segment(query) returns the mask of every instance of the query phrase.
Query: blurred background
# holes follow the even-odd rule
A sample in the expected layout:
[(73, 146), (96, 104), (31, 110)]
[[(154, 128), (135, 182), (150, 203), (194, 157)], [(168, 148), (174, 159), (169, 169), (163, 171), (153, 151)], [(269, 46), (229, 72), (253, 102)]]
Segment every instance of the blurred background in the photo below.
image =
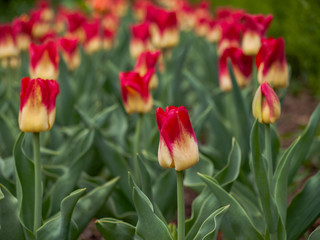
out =
[[(214, 0), (212, 3), (212, 9), (221, 6), (231, 6), (235, 8), (244, 8), (250, 13), (254, 13), (273, 14), (274, 18), (268, 33), (269, 36), (280, 37), (284, 37), (286, 44), (286, 50), (288, 62), (291, 66), (291, 81), (289, 89), (291, 93), (296, 94), (306, 89), (310, 90), (313, 95), (320, 98), (320, 67), (318, 67), (320, 62), (320, 0), (301, 0), (289, 1), (267, 0), (263, 1), (243, 0)], [(34, 6), (36, 1), (32, 0), (0, 0), (0, 22), (11, 21), (14, 17), (27, 12)], [(60, 0), (56, 1), (52, 1), (53, 6), (62, 3), (68, 6), (78, 5), (83, 6), (83, 0)]]

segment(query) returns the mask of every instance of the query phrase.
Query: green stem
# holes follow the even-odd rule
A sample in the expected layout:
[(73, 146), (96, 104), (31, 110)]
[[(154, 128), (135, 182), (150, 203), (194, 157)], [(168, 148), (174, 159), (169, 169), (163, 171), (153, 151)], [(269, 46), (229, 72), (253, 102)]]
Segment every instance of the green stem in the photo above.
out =
[(139, 177), (140, 175), (138, 157), (139, 148), (140, 136), (141, 126), (142, 122), (143, 114), (139, 114), (139, 117), (137, 122), (135, 135), (134, 138), (134, 153), (133, 151), (134, 157), (134, 168), (137, 184), (140, 185)]
[(41, 226), (42, 210), (42, 199), (41, 178), (41, 172), (40, 151), (40, 135), (37, 131), (36, 133), (33, 133), (33, 141), (34, 161), (35, 182), (35, 188), (34, 217), (34, 233), (36, 233), (36, 230)]
[(267, 171), (269, 183), (269, 187), (270, 187), (272, 194), (273, 192), (273, 163), (272, 156), (271, 139), (270, 130), (270, 126), (271, 125), (267, 124), (265, 126), (265, 146), (266, 150), (267, 166)]
[(185, 210), (184, 195), (183, 176), (183, 171), (176, 171), (177, 175), (177, 194), (178, 216), (178, 240), (185, 240)]

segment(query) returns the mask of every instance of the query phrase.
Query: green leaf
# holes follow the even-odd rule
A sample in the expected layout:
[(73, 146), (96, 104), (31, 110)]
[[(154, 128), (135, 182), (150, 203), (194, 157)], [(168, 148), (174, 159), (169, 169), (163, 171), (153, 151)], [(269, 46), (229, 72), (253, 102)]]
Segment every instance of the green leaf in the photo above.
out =
[(228, 206), (222, 207), (214, 212), (205, 220), (201, 226), (199, 231), (195, 237), (195, 238), (189, 240), (208, 240), (215, 239), (217, 235), (217, 231), (215, 230), (219, 229), (221, 222), (226, 210), (230, 207), (230, 205), (226, 205)]
[(310, 235), (308, 238), (308, 240), (319, 240), (320, 238), (320, 227), (317, 227)]
[(137, 187), (133, 187), (133, 199), (136, 209), (138, 216), (138, 220), (136, 228), (136, 235), (140, 236), (143, 240), (153, 239), (156, 235), (158, 239), (165, 240), (169, 239), (173, 240), (167, 227), (164, 223), (155, 213), (152, 204), (145, 194)]
[(25, 239), (23, 229), (20, 223), (18, 215), (19, 214), (18, 201), (4, 186), (0, 184), (0, 233), (1, 239), (19, 240), (23, 240)]
[(97, 228), (101, 234), (105, 239), (112, 240), (125, 240), (134, 239), (134, 237), (136, 229), (135, 227), (127, 223), (117, 219), (108, 218), (104, 218), (96, 221), (96, 224)]
[(233, 137), (232, 144), (232, 148), (231, 148), (226, 166), (217, 173), (214, 178), (218, 181), (221, 186), (225, 187), (230, 186), (230, 184), (236, 180), (239, 175), (241, 163), (241, 151), (238, 142)]
[(63, 199), (60, 206), (60, 212), (54, 216), (45, 223), (43, 225), (37, 232), (37, 239), (46, 240), (68, 240), (71, 226), (71, 219), (74, 208), (80, 197), (84, 195), (86, 189), (80, 189), (75, 191)]
[(317, 127), (318, 127), (320, 119), (320, 105), (318, 105), (318, 106), (313, 113), (307, 126), (300, 138), (296, 140), (298, 142), (292, 144), (296, 145), (294, 149), (294, 152), (291, 159), (289, 177), (288, 184), (290, 184), (293, 178), (297, 172), (303, 162), (305, 161), (312, 144), (313, 139), (315, 135)]
[(213, 178), (209, 176), (203, 175), (199, 173), (199, 174), (203, 180), (219, 201), (221, 205), (230, 204), (230, 207), (225, 216), (222, 226), (224, 230), (224, 234), (233, 238), (237, 235), (237, 239), (246, 240), (248, 239), (261, 240), (263, 239), (262, 235), (258, 231), (253, 224), (251, 220), (248, 215), (236, 199), (223, 189)]
[(77, 239), (77, 238), (87, 225), (90, 221), (97, 213), (102, 206), (106, 201), (110, 195), (119, 179), (119, 176), (109, 181), (103, 185), (96, 188), (87, 194), (79, 200), (74, 209), (72, 217), (72, 221), (74, 221), (77, 228), (71, 228), (71, 235), (70, 240)]
[(263, 127), (264, 125), (259, 124), (257, 120), (256, 120), (252, 128), (251, 137), (250, 141), (252, 154), (252, 163), (255, 180), (258, 190), (262, 207), (267, 225), (267, 230), (268, 228), (269, 233), (275, 233), (278, 225), (278, 211), (273, 196), (273, 191), (272, 186), (269, 185), (268, 176), (266, 167), (268, 159), (264, 159), (262, 156), (262, 151), (260, 147), (259, 136), (261, 136), (264, 129)]
[(288, 235), (288, 239), (293, 240), (298, 239), (314, 222), (318, 218), (320, 214), (320, 172), (309, 179), (300, 193), (296, 195), (290, 204), (287, 211), (287, 223), (286, 227)]

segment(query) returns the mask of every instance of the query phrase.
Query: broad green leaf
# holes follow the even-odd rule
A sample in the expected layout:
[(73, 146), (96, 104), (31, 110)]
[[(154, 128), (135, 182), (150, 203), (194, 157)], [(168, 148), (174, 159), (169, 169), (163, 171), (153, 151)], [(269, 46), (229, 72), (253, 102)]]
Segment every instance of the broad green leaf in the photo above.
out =
[(308, 238), (308, 240), (319, 240), (320, 238), (320, 227), (317, 227), (310, 235)]
[(102, 218), (104, 219), (100, 219), (95, 222), (98, 230), (105, 239), (112, 240), (125, 240), (134, 239), (134, 237), (136, 229), (135, 227), (127, 223), (117, 219), (107, 218)]
[(287, 211), (287, 223), (286, 227), (288, 235), (288, 239), (293, 240), (298, 239), (313, 223), (320, 215), (320, 172), (309, 179), (303, 188), (301, 192), (296, 195), (290, 204)]
[(278, 225), (278, 211), (273, 196), (273, 186), (270, 186), (268, 179), (268, 175), (266, 167), (267, 163), (270, 159), (266, 159), (262, 157), (262, 151), (260, 145), (259, 139), (260, 135), (265, 136), (261, 133), (264, 133), (262, 126), (265, 126), (260, 124), (256, 120), (252, 128), (250, 143), (251, 144), (252, 160), (252, 165), (255, 178), (255, 182), (257, 186), (260, 199), (266, 222), (269, 233), (275, 233)]
[(225, 188), (231, 184), (236, 180), (239, 175), (241, 163), (241, 151), (238, 143), (233, 137), (232, 143), (232, 147), (229, 154), (228, 161), (225, 167), (218, 172), (217, 173), (214, 177), (219, 183), (221, 186), (225, 187)]
[(76, 239), (84, 229), (90, 221), (97, 213), (102, 206), (106, 201), (110, 195), (119, 179), (118, 177), (109, 181), (103, 185), (96, 188), (81, 198), (80, 198), (75, 207), (72, 216), (72, 220), (78, 228), (71, 228), (71, 235), (70, 240)]
[(199, 173), (199, 174), (203, 180), (219, 201), (221, 205), (226, 205), (230, 204), (230, 208), (226, 213), (224, 219), (222, 223), (223, 231), (227, 238), (225, 239), (231, 239), (230, 236), (235, 237), (233, 236), (237, 236), (237, 239), (244, 240), (252, 239), (257, 240), (263, 240), (262, 234), (258, 232), (248, 215), (236, 199), (222, 188), (213, 178), (209, 176), (203, 175)]
[(139, 175), (141, 186), (139, 186), (142, 190), (147, 196), (151, 201), (152, 202), (153, 202), (152, 189), (151, 178), (145, 166), (146, 163), (144, 162), (147, 160), (143, 159), (139, 154), (138, 157), (139, 169), (140, 177)]
[(14, 159), (13, 157), (10, 157), (6, 159), (5, 160), (0, 157), (0, 183), (1, 183), (9, 190), (11, 194), (16, 194), (16, 188), (15, 183), (11, 180), (15, 174)]
[(195, 238), (189, 240), (209, 240), (216, 239), (217, 233), (216, 229), (217, 230), (219, 230), (219, 227), (221, 223), (223, 217), (230, 205), (226, 205), (228, 206), (222, 207), (214, 212), (205, 220), (201, 226), (199, 231), (195, 237)]
[(293, 144), (297, 145), (295, 146), (293, 155), (290, 161), (290, 168), (288, 184), (290, 184), (293, 178), (297, 172), (303, 162), (305, 161), (312, 144), (313, 139), (315, 135), (317, 127), (318, 127), (320, 119), (320, 105), (318, 105), (318, 106), (313, 113), (307, 126), (300, 138), (296, 141), (298, 142)]
[(134, 186), (133, 191), (133, 199), (136, 209), (138, 216), (138, 220), (136, 228), (136, 235), (140, 237), (145, 240), (153, 239), (156, 235), (158, 239), (164, 240), (168, 240), (166, 239), (173, 240), (167, 227), (164, 223), (155, 213), (152, 204), (145, 194), (138, 188)]
[(4, 186), (0, 184), (0, 238), (2, 239), (19, 240), (23, 240), (25, 239), (23, 229), (21, 225), (18, 217), (19, 213), (18, 201)]
[(71, 219), (74, 208), (80, 197), (84, 195), (86, 189), (80, 189), (73, 192), (62, 200), (60, 207), (60, 212), (56, 215), (51, 218), (45, 223), (43, 225), (37, 232), (37, 239), (46, 240), (68, 240), (70, 231), (71, 223)]

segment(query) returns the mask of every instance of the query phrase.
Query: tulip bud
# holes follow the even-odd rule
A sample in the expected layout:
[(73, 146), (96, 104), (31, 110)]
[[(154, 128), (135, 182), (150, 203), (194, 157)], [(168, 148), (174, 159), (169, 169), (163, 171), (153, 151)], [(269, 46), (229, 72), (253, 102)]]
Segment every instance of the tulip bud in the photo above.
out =
[(98, 51), (101, 47), (102, 42), (101, 41), (99, 34), (99, 30), (100, 26), (99, 21), (95, 21), (91, 23), (86, 22), (83, 24), (83, 28), (86, 36), (84, 44), (84, 49), (86, 53), (91, 54)]
[(281, 108), (279, 100), (275, 92), (274, 91), (267, 82), (263, 82), (258, 89), (255, 95), (253, 100), (252, 107), (253, 116), (261, 123), (269, 124), (272, 123), (276, 122), (280, 116), (281, 110)]
[(81, 58), (80, 53), (78, 47), (78, 43), (79, 43), (78, 39), (74, 39), (62, 38), (60, 39), (59, 40), (59, 44), (62, 54), (62, 56), (67, 65), (67, 66), (69, 70), (73, 70), (77, 68), (80, 64), (81, 62)]
[(232, 67), (237, 83), (241, 87), (245, 87), (249, 83), (251, 78), (252, 66), (253, 60), (251, 56), (245, 56), (241, 49), (233, 47), (225, 50), (222, 55), (219, 59), (219, 81), (220, 87), (222, 91), (230, 91), (232, 88), (232, 84), (228, 67), (228, 59), (230, 59)]
[(272, 15), (268, 15), (265, 17), (261, 14), (255, 15), (245, 14), (243, 18), (244, 22), (244, 28), (242, 42), (242, 46), (243, 52), (247, 55), (256, 55), (258, 52), (261, 46), (261, 38), (264, 37), (265, 33), (271, 22), (273, 18)]
[[(138, 59), (134, 68), (135, 71), (139, 72), (140, 75), (143, 76), (151, 69), (155, 68), (156, 66), (157, 61), (160, 55), (160, 52), (158, 51), (152, 52), (149, 51), (141, 53)], [(157, 74), (153, 74), (150, 81), (149, 86), (150, 89), (154, 89), (157, 88), (158, 84)]]
[(26, 132), (37, 132), (48, 131), (53, 126), (55, 118), (56, 108), (56, 98), (59, 93), (59, 86), (57, 81), (53, 80), (44, 80), (39, 78), (35, 79), (31, 79), (26, 77), (21, 80), (20, 106), (19, 117), (19, 127), (21, 131)]
[(151, 38), (149, 28), (149, 24), (147, 23), (141, 23), (143, 24), (131, 25), (131, 32), (130, 49), (130, 53), (131, 57), (135, 59), (143, 52), (151, 49), (152, 48), (151, 43)]
[(175, 168), (176, 171), (181, 171), (189, 168), (196, 164), (199, 160), (199, 156), (198, 145), (196, 137), (189, 118), (188, 112), (183, 106), (179, 107), (170, 106), (165, 109), (165, 111), (161, 108), (157, 108), (156, 113), (156, 118), (159, 131), (160, 135), (160, 139), (158, 151), (158, 160), (160, 165), (164, 168)]
[(119, 76), (122, 96), (123, 101), (126, 112), (130, 114), (137, 112), (140, 113), (144, 113), (148, 112), (152, 109), (153, 103), (153, 99), (149, 91), (149, 84), (150, 80), (156, 69), (150, 69), (143, 77), (137, 72), (121, 72)]
[(288, 66), (284, 49), (285, 45), (283, 38), (274, 39), (271, 37), (267, 39), (262, 39), (262, 45), (256, 57), (256, 64), (258, 71), (258, 79), (259, 83), (266, 81), (276, 88), (286, 88), (289, 84), (289, 77)]
[(56, 80), (58, 77), (59, 72), (58, 69), (59, 60), (59, 56), (57, 48), (56, 43), (52, 41), (50, 41), (40, 45), (36, 45), (32, 43), (31, 43), (29, 48), (30, 60), (29, 72), (32, 79), (33, 78), (52, 79)]

